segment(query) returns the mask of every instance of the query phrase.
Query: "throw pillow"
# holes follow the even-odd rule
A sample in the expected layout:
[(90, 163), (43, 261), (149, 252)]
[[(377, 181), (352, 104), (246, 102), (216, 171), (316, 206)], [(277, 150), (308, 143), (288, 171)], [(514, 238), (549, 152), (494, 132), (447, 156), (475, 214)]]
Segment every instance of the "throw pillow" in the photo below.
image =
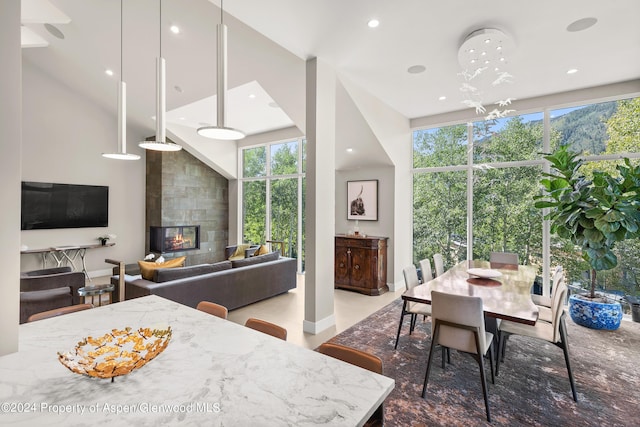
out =
[(153, 280), (154, 270), (162, 268), (169, 268), (180, 267), (184, 266), (186, 256), (176, 258), (160, 263), (144, 261), (138, 261), (142, 277), (147, 280)]
[(261, 245), (259, 249), (254, 253), (254, 256), (269, 254), (269, 250), (266, 245)]
[(241, 259), (245, 257), (245, 250), (249, 248), (252, 245), (248, 244), (240, 244), (239, 246), (238, 244), (234, 252), (229, 258), (229, 260), (236, 259)]

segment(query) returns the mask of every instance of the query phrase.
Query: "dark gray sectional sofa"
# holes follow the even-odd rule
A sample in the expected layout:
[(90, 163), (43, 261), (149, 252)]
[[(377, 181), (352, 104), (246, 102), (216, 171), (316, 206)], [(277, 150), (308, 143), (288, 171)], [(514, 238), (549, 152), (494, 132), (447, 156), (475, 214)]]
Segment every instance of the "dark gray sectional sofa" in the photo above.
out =
[[(200, 301), (210, 301), (223, 305), (231, 310), (281, 294), (296, 288), (296, 275), (297, 263), (295, 259), (280, 256), (279, 251), (234, 261), (224, 261), (213, 264), (205, 264), (175, 268), (167, 268), (155, 270), (153, 280), (147, 280), (138, 275), (125, 275), (125, 296), (126, 300), (152, 294), (160, 296), (195, 308)], [(113, 276), (112, 282), (117, 281), (117, 276)]]

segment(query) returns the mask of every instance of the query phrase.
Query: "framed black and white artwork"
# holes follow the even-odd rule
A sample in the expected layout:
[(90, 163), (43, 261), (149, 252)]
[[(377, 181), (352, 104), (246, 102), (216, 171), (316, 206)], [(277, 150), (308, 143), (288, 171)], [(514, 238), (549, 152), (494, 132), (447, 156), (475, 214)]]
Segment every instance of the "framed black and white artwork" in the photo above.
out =
[(378, 221), (378, 180), (361, 180), (359, 181), (347, 181), (347, 201), (348, 211), (347, 220), (361, 220)]

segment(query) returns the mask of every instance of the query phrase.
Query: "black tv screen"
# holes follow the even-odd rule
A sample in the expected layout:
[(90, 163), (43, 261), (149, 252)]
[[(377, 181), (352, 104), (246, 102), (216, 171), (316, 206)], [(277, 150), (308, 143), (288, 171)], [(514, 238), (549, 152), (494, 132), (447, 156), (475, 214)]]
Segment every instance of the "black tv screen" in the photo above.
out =
[(108, 227), (108, 212), (109, 190), (108, 186), (102, 186), (67, 184), (32, 182), (22, 182), (21, 198), (21, 230), (94, 227)]

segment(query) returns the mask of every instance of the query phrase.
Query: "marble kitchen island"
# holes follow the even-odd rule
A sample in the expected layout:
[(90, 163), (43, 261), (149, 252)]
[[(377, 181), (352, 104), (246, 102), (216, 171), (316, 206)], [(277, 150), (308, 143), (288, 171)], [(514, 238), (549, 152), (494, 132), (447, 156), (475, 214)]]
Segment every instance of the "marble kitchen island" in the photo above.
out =
[[(130, 425), (299, 426), (325, 424), (335, 426), (355, 426), (363, 424), (394, 388), (393, 380), (168, 300), (154, 295), (21, 325), (19, 352), (0, 357), (0, 424), (29, 426)], [(166, 350), (146, 365), (128, 375), (116, 377), (114, 382), (72, 373), (57, 360), (57, 352), (71, 351), (80, 340), (88, 336), (101, 336), (115, 328), (122, 329), (126, 327), (172, 328), (173, 336)]]

